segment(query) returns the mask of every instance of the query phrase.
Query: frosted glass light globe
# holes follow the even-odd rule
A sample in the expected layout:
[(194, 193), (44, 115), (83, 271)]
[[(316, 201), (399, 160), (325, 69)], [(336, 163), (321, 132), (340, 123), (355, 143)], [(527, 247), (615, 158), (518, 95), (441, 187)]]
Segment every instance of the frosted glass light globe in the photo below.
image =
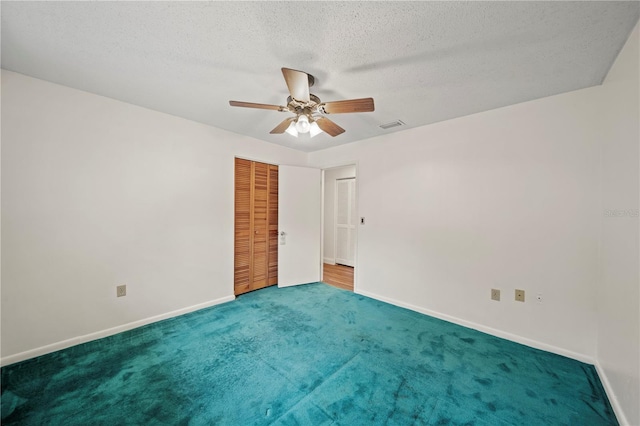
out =
[(315, 121), (311, 123), (310, 128), (310, 136), (313, 137), (323, 132)]
[(300, 133), (305, 133), (309, 132), (310, 126), (310, 124), (307, 116), (303, 115), (300, 115), (297, 121), (296, 126), (296, 130)]

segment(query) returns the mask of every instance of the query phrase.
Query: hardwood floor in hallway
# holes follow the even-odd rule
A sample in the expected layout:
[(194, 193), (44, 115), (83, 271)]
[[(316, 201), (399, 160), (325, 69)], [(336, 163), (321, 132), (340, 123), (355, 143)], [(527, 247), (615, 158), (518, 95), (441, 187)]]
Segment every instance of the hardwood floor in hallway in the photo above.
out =
[(323, 265), (323, 282), (336, 287), (346, 290), (353, 291), (354, 281), (354, 268), (352, 267), (341, 265), (333, 265), (325, 263)]

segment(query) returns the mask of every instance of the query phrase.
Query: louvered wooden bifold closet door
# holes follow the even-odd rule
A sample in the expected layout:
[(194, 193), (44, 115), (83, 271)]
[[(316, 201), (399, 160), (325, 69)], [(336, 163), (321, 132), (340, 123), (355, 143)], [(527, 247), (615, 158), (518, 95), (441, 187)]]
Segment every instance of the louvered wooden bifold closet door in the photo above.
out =
[(278, 234), (278, 166), (241, 159), (236, 159), (235, 164), (235, 242), (234, 265), (234, 291), (236, 295), (271, 285), (277, 284)]

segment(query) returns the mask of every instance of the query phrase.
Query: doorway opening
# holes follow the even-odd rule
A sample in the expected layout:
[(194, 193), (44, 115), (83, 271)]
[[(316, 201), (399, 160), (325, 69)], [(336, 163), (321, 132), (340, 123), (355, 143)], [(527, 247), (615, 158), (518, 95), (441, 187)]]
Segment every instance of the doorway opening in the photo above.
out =
[(357, 236), (356, 185), (356, 165), (347, 165), (324, 170), (323, 177), (323, 224), (322, 245), (323, 249), (322, 258), (322, 282), (350, 291), (354, 291), (355, 273), (355, 260)]

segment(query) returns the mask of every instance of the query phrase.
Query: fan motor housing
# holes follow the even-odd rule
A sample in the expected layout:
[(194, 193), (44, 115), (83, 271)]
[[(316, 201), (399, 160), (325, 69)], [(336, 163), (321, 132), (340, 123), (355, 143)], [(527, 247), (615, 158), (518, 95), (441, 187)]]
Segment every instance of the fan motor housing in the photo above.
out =
[(316, 111), (317, 106), (321, 104), (321, 101), (316, 95), (310, 94), (310, 101), (305, 103), (300, 102), (294, 99), (290, 96), (287, 97), (287, 104), (289, 111), (298, 114), (302, 114), (309, 115)]

